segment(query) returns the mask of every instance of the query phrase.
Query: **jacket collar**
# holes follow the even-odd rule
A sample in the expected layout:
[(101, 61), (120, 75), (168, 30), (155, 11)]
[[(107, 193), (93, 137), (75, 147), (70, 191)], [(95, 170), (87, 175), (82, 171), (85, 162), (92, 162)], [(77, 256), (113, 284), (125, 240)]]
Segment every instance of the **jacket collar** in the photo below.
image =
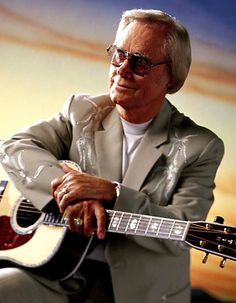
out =
[[(139, 190), (152, 167), (161, 155), (159, 148), (162, 144), (168, 140), (170, 117), (171, 119), (171, 107), (168, 101), (165, 100), (158, 115), (155, 117), (144, 136), (141, 142), (138, 150), (131, 164), (130, 164), (122, 183), (134, 189)], [(123, 140), (122, 127), (118, 113), (116, 109), (113, 109), (109, 115), (102, 121), (102, 130), (97, 131), (95, 134), (95, 143), (97, 156), (98, 170), (99, 174), (101, 177), (120, 182), (122, 178), (122, 173), (121, 169), (122, 165), (122, 144)], [(144, 161), (146, 165), (143, 165)]]
[(122, 144), (123, 140), (122, 127), (120, 119), (117, 110), (113, 109), (109, 115), (102, 121), (102, 129), (95, 132), (95, 141), (97, 160), (98, 168), (98, 172), (101, 177), (109, 179), (115, 181), (121, 182), (122, 174)]
[(141, 142), (138, 150), (126, 173), (126, 174), (122, 183), (125, 185), (137, 190), (140, 189), (146, 177), (156, 162), (162, 154), (159, 147), (168, 140), (170, 119), (171, 119), (171, 108), (169, 102), (165, 100), (158, 115), (155, 117), (146, 133), (145, 134)]

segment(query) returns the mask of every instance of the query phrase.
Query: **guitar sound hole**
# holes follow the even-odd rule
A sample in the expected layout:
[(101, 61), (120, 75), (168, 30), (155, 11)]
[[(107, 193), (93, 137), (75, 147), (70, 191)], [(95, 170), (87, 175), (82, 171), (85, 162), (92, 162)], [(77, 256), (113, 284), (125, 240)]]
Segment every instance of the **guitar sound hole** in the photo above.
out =
[(30, 226), (34, 224), (40, 217), (42, 213), (33, 206), (28, 200), (24, 199), (23, 199), (20, 204), (17, 213), (16, 218), (17, 224), (21, 227), (25, 228)]

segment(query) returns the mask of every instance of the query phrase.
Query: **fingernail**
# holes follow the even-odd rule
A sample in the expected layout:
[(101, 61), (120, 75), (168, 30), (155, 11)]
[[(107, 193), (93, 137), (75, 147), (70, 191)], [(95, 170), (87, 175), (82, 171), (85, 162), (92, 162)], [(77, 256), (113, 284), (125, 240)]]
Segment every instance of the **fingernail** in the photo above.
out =
[(105, 238), (105, 234), (103, 232), (99, 232), (98, 237), (99, 239), (103, 240)]

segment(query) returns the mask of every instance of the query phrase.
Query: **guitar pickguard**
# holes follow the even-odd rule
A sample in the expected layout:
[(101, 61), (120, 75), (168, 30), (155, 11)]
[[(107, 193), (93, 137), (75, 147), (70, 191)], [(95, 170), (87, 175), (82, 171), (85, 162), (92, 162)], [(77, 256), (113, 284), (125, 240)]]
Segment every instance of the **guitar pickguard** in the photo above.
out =
[(15, 248), (20, 246), (24, 244), (30, 240), (33, 237), (34, 233), (34, 232), (27, 234), (22, 235), (17, 233), (13, 230), (11, 225), (10, 222), (10, 217), (6, 216), (1, 216), (0, 219), (0, 250), (6, 250)]

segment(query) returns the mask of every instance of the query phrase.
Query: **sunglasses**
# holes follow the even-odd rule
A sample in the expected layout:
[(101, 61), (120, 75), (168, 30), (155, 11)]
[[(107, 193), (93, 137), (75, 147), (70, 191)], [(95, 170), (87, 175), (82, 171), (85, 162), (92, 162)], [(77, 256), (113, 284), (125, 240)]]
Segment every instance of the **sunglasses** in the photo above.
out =
[(119, 48), (115, 45), (110, 45), (107, 49), (107, 54), (111, 61), (111, 64), (117, 67), (119, 67), (123, 64), (125, 60), (128, 60), (131, 71), (135, 74), (144, 77), (148, 75), (151, 69), (157, 66), (171, 62), (169, 61), (163, 61), (155, 64), (151, 63), (149, 59), (144, 56), (140, 54), (132, 53), (123, 50)]

